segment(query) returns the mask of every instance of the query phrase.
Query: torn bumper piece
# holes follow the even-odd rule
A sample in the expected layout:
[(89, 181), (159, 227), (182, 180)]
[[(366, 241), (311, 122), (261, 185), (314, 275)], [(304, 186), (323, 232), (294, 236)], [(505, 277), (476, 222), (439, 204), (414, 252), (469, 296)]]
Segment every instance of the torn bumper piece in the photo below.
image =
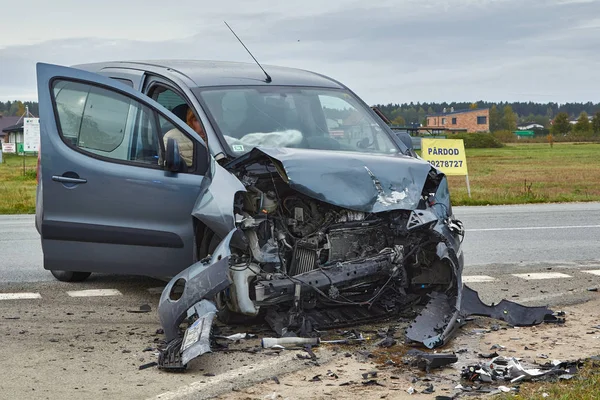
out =
[(492, 318), (504, 321), (514, 326), (526, 326), (537, 325), (543, 322), (552, 323), (561, 323), (565, 320), (555, 316), (553, 311), (546, 307), (527, 307), (511, 301), (503, 300), (496, 305), (488, 306), (481, 301), (477, 292), (465, 285), (463, 289), (463, 298), (461, 310), (463, 317), (473, 316), (472, 315)]
[[(173, 278), (164, 289), (158, 306), (159, 318), (165, 334), (167, 345), (159, 354), (159, 368), (176, 370), (184, 369), (188, 361), (210, 350), (210, 332), (217, 310), (213, 302), (205, 299), (212, 299), (216, 294), (230, 286), (231, 282), (228, 276), (229, 262), (231, 254), (229, 246), (236, 230), (232, 230), (220, 244), (214, 252), (210, 260), (197, 262)], [(197, 317), (192, 325), (187, 329), (182, 339), (180, 325), (186, 318)], [(181, 296), (176, 299), (175, 286), (184, 286)]]
[[(482, 302), (477, 292), (464, 284), (458, 300), (443, 293), (434, 293), (430, 295), (431, 299), (423, 310), (406, 331), (406, 336), (410, 341), (419, 342), (431, 349), (444, 345), (469, 316), (483, 316), (504, 321), (514, 326), (530, 326), (542, 323), (564, 323), (564, 318), (557, 317), (553, 311), (546, 307), (528, 307), (504, 299), (496, 305), (489, 306)], [(461, 305), (458, 310), (453, 304)]]

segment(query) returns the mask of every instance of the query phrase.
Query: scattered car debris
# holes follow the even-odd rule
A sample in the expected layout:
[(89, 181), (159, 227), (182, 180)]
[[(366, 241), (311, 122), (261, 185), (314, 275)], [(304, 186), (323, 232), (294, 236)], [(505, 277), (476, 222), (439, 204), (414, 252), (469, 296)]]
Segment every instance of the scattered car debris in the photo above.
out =
[(153, 367), (153, 366), (157, 366), (159, 364), (156, 362), (149, 362), (151, 363), (144, 364), (139, 366), (139, 370), (142, 370)]
[(128, 309), (127, 312), (132, 313), (147, 313), (152, 311), (151, 306), (147, 304), (144, 304), (140, 306), (139, 309)]
[(492, 352), (494, 353), (483, 354), (485, 353), (480, 353), (479, 352), (478, 357), (487, 359), (491, 359), (499, 356), (500, 355), (496, 352)]
[(228, 339), (226, 340), (234, 341), (245, 340), (250, 339), (257, 338), (257, 335), (253, 334), (243, 333), (238, 333), (227, 336), (215, 336), (215, 338)]
[(434, 392), (435, 392), (435, 390), (433, 384), (429, 383), (426, 387), (421, 393), (426, 394), (430, 394)]
[(405, 362), (410, 365), (418, 368), (429, 373), (431, 369), (442, 368), (446, 366), (458, 362), (458, 357), (453, 353), (429, 353), (415, 349), (411, 349), (406, 353)]
[(487, 362), (468, 366), (462, 370), (461, 377), (472, 382), (481, 382), (490, 383), (494, 381), (507, 381), (514, 383), (526, 380), (546, 380), (563, 376), (567, 379), (575, 373), (578, 367), (583, 365), (583, 361), (567, 362), (555, 361), (544, 365), (539, 368), (527, 369), (523, 367), (517, 358), (509, 357), (499, 356)]
[(364, 380), (368, 379), (370, 377), (374, 378), (377, 377), (378, 374), (377, 371), (369, 371), (371, 372), (363, 373), (361, 374)]
[(261, 339), (261, 344), (263, 348), (272, 348), (275, 346), (283, 346), (294, 347), (303, 346), (307, 345), (316, 346), (322, 343), (325, 344), (348, 344), (354, 342), (360, 342), (366, 340), (366, 339), (362, 337), (351, 339), (327, 340), (322, 340), (319, 338), (289, 337), (284, 337), (282, 338), (265, 338)]
[(384, 387), (386, 386), (380, 383), (375, 379), (371, 379), (363, 382), (361, 383), (364, 385), (374, 385)]
[(406, 390), (407, 392), (408, 393), (412, 395), (413, 394), (417, 391), (411, 386), (412, 387), (410, 387)]

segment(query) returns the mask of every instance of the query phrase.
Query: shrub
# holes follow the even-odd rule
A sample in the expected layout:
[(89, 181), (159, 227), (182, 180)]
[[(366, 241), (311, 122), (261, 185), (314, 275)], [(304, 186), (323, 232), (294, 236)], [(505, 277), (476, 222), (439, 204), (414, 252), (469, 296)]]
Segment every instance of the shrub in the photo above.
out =
[(499, 140), (500, 142), (505, 143), (513, 143), (520, 139), (512, 132), (507, 130), (501, 130), (503, 131), (498, 131), (493, 133), (492, 136)]
[(465, 148), (499, 148), (505, 146), (495, 137), (489, 133), (459, 133), (455, 134), (449, 135), (446, 137), (449, 139), (463, 139)]

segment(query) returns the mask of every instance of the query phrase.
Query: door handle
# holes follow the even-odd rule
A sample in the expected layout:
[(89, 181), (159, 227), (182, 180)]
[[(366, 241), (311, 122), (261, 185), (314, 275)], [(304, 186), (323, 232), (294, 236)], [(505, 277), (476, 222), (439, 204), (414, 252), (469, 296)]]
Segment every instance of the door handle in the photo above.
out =
[(77, 178), (64, 176), (52, 176), (52, 180), (58, 182), (72, 184), (81, 184), (88, 183), (86, 179)]

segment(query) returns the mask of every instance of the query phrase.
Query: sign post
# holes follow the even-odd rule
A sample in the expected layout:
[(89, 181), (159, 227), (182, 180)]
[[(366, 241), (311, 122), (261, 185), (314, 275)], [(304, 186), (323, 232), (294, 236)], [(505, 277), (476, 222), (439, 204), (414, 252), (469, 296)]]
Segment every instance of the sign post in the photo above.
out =
[(24, 130), (23, 151), (26, 152), (38, 152), (40, 139), (40, 131), (39, 118), (24, 118), (24, 122), (23, 126)]
[(462, 139), (433, 139), (423, 138), (421, 146), (422, 147), (421, 156), (432, 165), (447, 175), (466, 176), (466, 181), (468, 196), (471, 197), (471, 194), (464, 143)]

